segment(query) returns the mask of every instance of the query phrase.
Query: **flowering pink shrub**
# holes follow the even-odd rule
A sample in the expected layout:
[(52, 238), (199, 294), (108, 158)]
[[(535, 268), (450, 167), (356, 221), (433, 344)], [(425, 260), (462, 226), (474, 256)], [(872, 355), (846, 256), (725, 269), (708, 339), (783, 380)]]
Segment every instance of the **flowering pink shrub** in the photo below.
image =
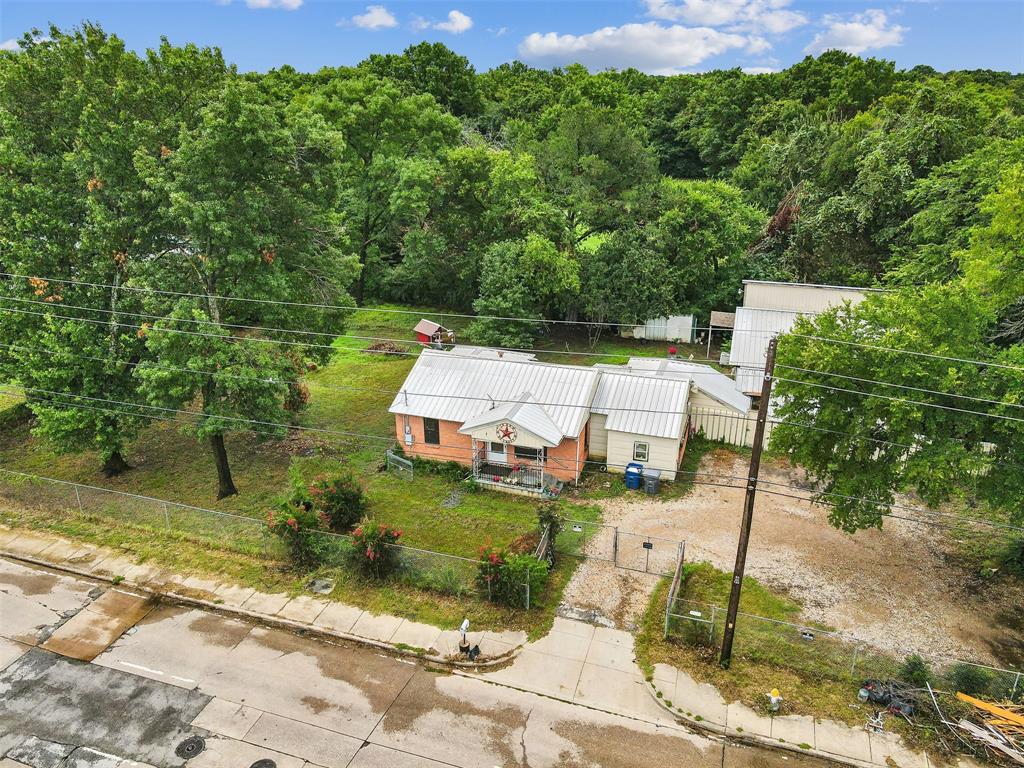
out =
[(362, 567), (378, 577), (382, 577), (393, 571), (399, 561), (399, 550), (394, 546), (402, 536), (402, 530), (383, 523), (376, 524), (369, 520), (365, 520), (352, 532), (353, 546), (353, 556)]
[(283, 541), (293, 562), (303, 566), (315, 566), (319, 564), (323, 536), (322, 532), (327, 530), (328, 524), (323, 514), (302, 504), (281, 504), (278, 508), (270, 511), (267, 518), (268, 529)]

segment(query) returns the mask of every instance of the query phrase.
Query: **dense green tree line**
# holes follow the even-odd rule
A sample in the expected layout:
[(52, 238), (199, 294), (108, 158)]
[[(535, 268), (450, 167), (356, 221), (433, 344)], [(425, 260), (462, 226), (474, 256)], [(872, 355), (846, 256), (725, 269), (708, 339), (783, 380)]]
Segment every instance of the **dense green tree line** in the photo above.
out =
[[(124, 471), (123, 445), (151, 418), (195, 410), (185, 427), (208, 440), (220, 471), (220, 494), (234, 492), (223, 436), (247, 420), (284, 424), (304, 402), (301, 371), (325, 353), (322, 335), (343, 330), (345, 314), (295, 306), (394, 300), (504, 316), (634, 322), (659, 314), (731, 309), (744, 277), (893, 286), (918, 311), (923, 300), (952, 309), (958, 289), (986, 300), (948, 319), (960, 345), (982, 340), (992, 356), (1016, 354), (1023, 316), (1019, 287), (1000, 275), (1010, 268), (1014, 193), (1024, 155), (1024, 78), (996, 72), (899, 71), (889, 62), (831, 51), (774, 74), (750, 75), (734, 70), (662, 78), (633, 71), (590, 73), (579, 65), (544, 72), (515, 62), (481, 73), (441, 44), (421, 43), (398, 55), (375, 55), (356, 66), (301, 73), (287, 66), (264, 74), (235, 72), (217, 50), (167, 44), (140, 56), (95, 25), (25, 36), (19, 51), (0, 53), (0, 272), (51, 277), (51, 283), (1, 277), (0, 377), (28, 386), (38, 430), (64, 450), (99, 449), (108, 472)], [(480, 321), (472, 329), (480, 341), (526, 347), (543, 332), (544, 324)], [(257, 304), (230, 297), (272, 299), (282, 304)], [(793, 391), (792, 407), (814, 405)], [(101, 400), (146, 404), (105, 407)], [(965, 426), (963, 440), (981, 440)], [(877, 319), (895, 321), (889, 307)], [(925, 334), (915, 344), (939, 343)]]

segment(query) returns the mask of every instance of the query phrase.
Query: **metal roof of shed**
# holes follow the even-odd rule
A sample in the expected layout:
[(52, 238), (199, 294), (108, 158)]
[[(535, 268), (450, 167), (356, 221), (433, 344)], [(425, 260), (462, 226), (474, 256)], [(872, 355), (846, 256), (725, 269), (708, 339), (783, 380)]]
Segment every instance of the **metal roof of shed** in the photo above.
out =
[(432, 418), (462, 423), (498, 405), (518, 402), (523, 393), (530, 393), (564, 437), (578, 437), (588, 417), (600, 373), (593, 368), (501, 359), (471, 358), (429, 349), (421, 353), (388, 411), (393, 413)]
[(750, 407), (750, 399), (736, 389), (736, 383), (732, 378), (708, 365), (694, 363), (689, 361), (658, 358), (630, 357), (626, 370), (637, 373), (661, 375), (670, 374), (690, 377), (695, 388), (723, 404), (745, 413)]
[(592, 412), (606, 414), (605, 428), (612, 431), (656, 437), (677, 438), (681, 435), (685, 420), (690, 382), (690, 377), (675, 376), (664, 378), (647, 375), (637, 375), (604, 367), (591, 408)]
[(800, 316), (812, 313), (783, 310), (736, 307), (736, 321), (732, 337), (732, 344), (729, 354), (730, 365), (742, 367), (763, 369), (765, 362), (768, 344), (772, 336), (790, 331)]
[(436, 322), (426, 319), (421, 319), (416, 325), (413, 330), (417, 333), (421, 333), (430, 336), (440, 331), (444, 331), (448, 330)]

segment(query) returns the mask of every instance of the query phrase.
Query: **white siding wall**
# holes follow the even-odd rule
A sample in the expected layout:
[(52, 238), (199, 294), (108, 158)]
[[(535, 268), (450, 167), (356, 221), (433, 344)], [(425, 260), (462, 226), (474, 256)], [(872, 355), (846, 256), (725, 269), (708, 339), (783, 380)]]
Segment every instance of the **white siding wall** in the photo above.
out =
[(614, 431), (607, 431), (608, 452), (607, 459), (609, 471), (623, 473), (627, 464), (634, 461), (634, 442), (643, 442), (648, 444), (648, 461), (640, 463), (647, 467), (662, 469), (661, 480), (674, 481), (679, 455), (680, 444), (679, 439), (651, 437)]
[(818, 286), (809, 285), (748, 282), (744, 284), (743, 307), (796, 311), (806, 313), (819, 313), (846, 300), (855, 304), (865, 298), (865, 289), (846, 287)]
[[(757, 411), (753, 409), (746, 413), (715, 407), (693, 405), (690, 409), (691, 426), (710, 440), (720, 440), (726, 443), (743, 447), (753, 447)], [(774, 426), (770, 420), (765, 426), (765, 437), (766, 445)]]
[(643, 325), (621, 327), (620, 335), (625, 338), (667, 341), (674, 341), (692, 343), (694, 339), (694, 315), (678, 315), (676, 316), (652, 318)]
[(606, 429), (606, 415), (596, 413), (592, 413), (590, 419), (589, 454), (598, 458), (606, 458), (608, 447), (608, 433)]

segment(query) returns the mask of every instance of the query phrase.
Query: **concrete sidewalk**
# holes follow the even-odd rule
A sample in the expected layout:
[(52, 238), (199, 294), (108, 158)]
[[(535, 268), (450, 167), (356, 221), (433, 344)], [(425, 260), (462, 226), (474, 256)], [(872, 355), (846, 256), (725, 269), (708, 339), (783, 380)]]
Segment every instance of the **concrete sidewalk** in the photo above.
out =
[[(628, 632), (557, 617), (549, 634), (529, 644), (524, 632), (471, 632), (469, 641), (479, 644), (484, 657), (512, 662), (490, 668), (456, 669), (456, 674), (657, 725), (680, 724), (752, 744), (780, 748), (867, 768), (932, 768), (927, 754), (907, 749), (896, 734), (877, 734), (841, 723), (804, 716), (765, 717), (739, 702), (727, 703), (713, 686), (698, 683), (686, 672), (659, 663), (649, 682), (635, 660), (634, 638)], [(271, 594), (203, 577), (181, 575), (147, 564), (138, 564), (118, 550), (77, 543), (54, 536), (0, 528), (0, 553), (62, 567), (103, 579), (122, 578), (125, 583), (156, 593), (203, 602), (253, 618), (387, 646), (395, 650), (457, 661), (458, 632), (393, 616), (376, 615), (355, 607), (309, 595)], [(963, 757), (958, 763), (966, 768), (977, 764)]]
[[(378, 615), (356, 607), (310, 595), (293, 596), (285, 593), (265, 593), (252, 588), (199, 576), (186, 576), (149, 564), (138, 564), (120, 550), (87, 544), (36, 532), (27, 532), (0, 527), (0, 553), (65, 568), (100, 579), (113, 579), (160, 595), (199, 601), (217, 607), (238, 612), (252, 618), (280, 622), (349, 639), (371, 641), (403, 651), (443, 660), (458, 656), (459, 633), (456, 629), (443, 630), (435, 626), (390, 615)], [(473, 632), (469, 634), (470, 642), (480, 646), (482, 660), (505, 658), (515, 652), (526, 640), (526, 632)]]

